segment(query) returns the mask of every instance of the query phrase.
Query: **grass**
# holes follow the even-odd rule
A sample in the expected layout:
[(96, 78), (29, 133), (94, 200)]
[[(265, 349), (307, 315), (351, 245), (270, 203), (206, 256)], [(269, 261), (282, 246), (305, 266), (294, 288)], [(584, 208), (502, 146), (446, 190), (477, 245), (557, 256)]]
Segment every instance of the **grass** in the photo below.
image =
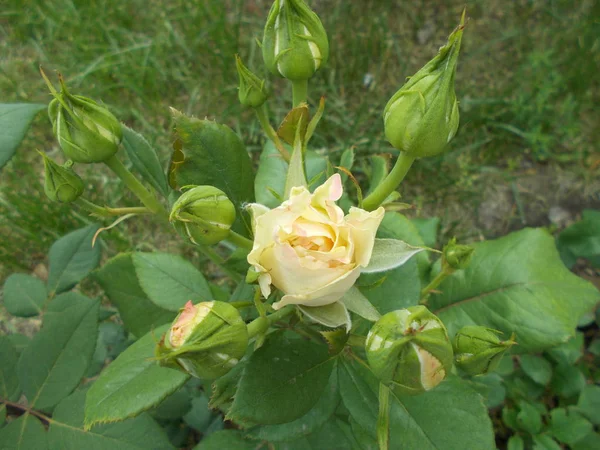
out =
[[(470, 19), (464, 38), (456, 89), (461, 103), (461, 129), (446, 155), (417, 163), (405, 183), (404, 199), (416, 205), (410, 216), (440, 215), (443, 235), (469, 239), (501, 234), (517, 226), (548, 224), (543, 211), (576, 197), (578, 207), (598, 205), (598, 115), (600, 52), (600, 5), (592, 0), (573, 2), (565, 0), (529, 1), (476, 0), (466, 2)], [(200, 117), (208, 116), (231, 126), (241, 135), (252, 153), (260, 150), (263, 139), (255, 119), (237, 103), (237, 80), (233, 57), (237, 52), (252, 69), (262, 72), (262, 59), (255, 38), (260, 37), (270, 0), (201, 0), (197, 1), (111, 0), (88, 2), (77, 0), (5, 0), (0, 15), (0, 100), (4, 102), (47, 102), (50, 98), (38, 73), (39, 64), (49, 73), (60, 69), (74, 92), (104, 101), (121, 120), (147, 137), (158, 149), (165, 164), (170, 154), (170, 106)], [(352, 145), (360, 156), (389, 152), (380, 118), (384, 105), (406, 78), (431, 58), (457, 23), (466, 1), (312, 0), (330, 36), (332, 58), (326, 68), (313, 78), (309, 95), (313, 106), (321, 94), (327, 97), (327, 112), (312, 143), (335, 158)], [(12, 270), (29, 270), (41, 260), (55, 237), (89, 220), (66, 206), (51, 204), (43, 195), (40, 182), (42, 166), (35, 148), (59, 154), (46, 118), (40, 115), (25, 143), (0, 177), (0, 280)], [(100, 203), (131, 205), (136, 202), (104, 170), (82, 167), (91, 197)], [(112, 250), (160, 242), (161, 247), (179, 248), (179, 243), (134, 220), (126, 228), (108, 233)], [(290, 106), (290, 91), (284, 80), (273, 80), (272, 115), (281, 118)], [(540, 184), (527, 185), (540, 174), (558, 184), (556, 189)], [(365, 157), (354, 169), (358, 175), (367, 170)]]

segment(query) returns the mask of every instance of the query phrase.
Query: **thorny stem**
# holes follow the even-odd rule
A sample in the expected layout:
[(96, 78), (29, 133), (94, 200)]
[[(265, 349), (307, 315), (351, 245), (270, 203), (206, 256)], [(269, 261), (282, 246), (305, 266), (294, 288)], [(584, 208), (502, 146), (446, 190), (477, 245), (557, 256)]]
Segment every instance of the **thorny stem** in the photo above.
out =
[(229, 230), (229, 234), (226, 239), (238, 247), (246, 249), (251, 250), (253, 246), (253, 241), (237, 233), (232, 230)]
[(105, 218), (129, 214), (151, 214), (152, 212), (148, 207), (132, 207), (114, 208), (106, 206), (104, 207), (98, 205), (81, 197), (76, 199), (74, 203), (91, 214), (98, 217), (107, 217)]

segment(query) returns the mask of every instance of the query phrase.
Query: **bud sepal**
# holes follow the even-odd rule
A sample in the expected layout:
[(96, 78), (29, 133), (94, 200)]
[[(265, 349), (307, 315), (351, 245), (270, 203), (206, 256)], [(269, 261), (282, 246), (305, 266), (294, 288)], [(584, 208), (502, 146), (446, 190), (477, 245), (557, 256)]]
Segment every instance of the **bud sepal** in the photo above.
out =
[(486, 374), (495, 370), (506, 352), (516, 343), (513, 335), (509, 340), (503, 341), (498, 337), (503, 333), (483, 326), (465, 326), (458, 331), (454, 339), (454, 350), (456, 354), (455, 363), (462, 370), (468, 374), (473, 376)]
[(464, 12), (460, 25), (449, 37), (447, 44), (439, 49), (439, 53), (404, 84), (389, 101), (384, 110), (385, 135), (389, 142), (396, 148), (407, 153), (416, 158), (435, 156), (443, 152), (446, 146), (455, 135), (459, 125), (459, 116), (458, 103), (454, 88), (454, 81), (464, 26)]
[(188, 188), (173, 205), (169, 219), (182, 236), (189, 238), (191, 242), (197, 245), (213, 245), (228, 237), (230, 229), (236, 218), (235, 207), (224, 192), (214, 186), (187, 186), (182, 189)]
[(170, 328), (157, 345), (155, 355), (160, 364), (164, 366), (177, 367), (197, 378), (206, 379), (215, 379), (229, 372), (245, 354), (249, 339), (247, 327), (236, 308), (230, 304), (218, 301), (202, 302), (195, 305), (190, 301), (182, 309)]
[(262, 80), (248, 69), (242, 62), (239, 56), (236, 54), (236, 63), (239, 79), (238, 97), (241, 104), (250, 107), (257, 108), (263, 105), (267, 100), (269, 96), (269, 92), (267, 88), (264, 80)]
[(45, 175), (44, 190), (47, 196), (50, 200), (62, 203), (70, 203), (74, 201), (82, 195), (84, 191), (84, 182), (72, 169), (73, 161), (67, 161), (63, 167), (51, 159), (44, 152), (39, 152), (42, 156), (44, 161)]
[(439, 318), (430, 312), (426, 307), (420, 305), (405, 309), (394, 311), (384, 315), (375, 323), (368, 334), (365, 346), (369, 366), (380, 380), (398, 394), (416, 395), (434, 388), (445, 378), (452, 368), (453, 360), (453, 350), (445, 327)]
[(443, 264), (448, 267), (454, 270), (462, 270), (468, 267), (471, 261), (473, 253), (475, 249), (471, 246), (457, 244), (456, 238), (452, 238), (443, 248)]
[(269, 13), (265, 27), (262, 45), (263, 58), (266, 66), (272, 73), (293, 81), (308, 80), (326, 63), (329, 55), (329, 45), (326, 32), (319, 18), (308, 6), (303, 0), (275, 0)]
[(42, 71), (43, 76), (54, 98), (48, 106), (48, 114), (53, 127), (53, 131), (66, 157), (77, 163), (93, 163), (104, 162), (117, 153), (122, 137), (122, 128), (115, 116), (105, 107), (86, 97), (78, 95), (72, 95), (67, 89), (62, 76), (58, 76), (62, 90), (58, 93)]

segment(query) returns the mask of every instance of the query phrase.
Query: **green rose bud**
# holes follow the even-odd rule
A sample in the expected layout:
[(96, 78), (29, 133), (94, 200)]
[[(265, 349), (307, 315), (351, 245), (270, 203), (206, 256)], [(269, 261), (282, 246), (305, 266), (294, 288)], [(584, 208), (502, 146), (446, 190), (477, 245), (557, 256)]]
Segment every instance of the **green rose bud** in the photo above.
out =
[(265, 81), (260, 79), (243, 64), (240, 58), (236, 54), (236, 63), (240, 84), (238, 90), (238, 95), (240, 103), (245, 106), (256, 108), (261, 106), (265, 103), (269, 96), (269, 93), (265, 85)]
[(39, 152), (42, 156), (44, 161), (45, 175), (44, 191), (50, 200), (62, 203), (71, 203), (81, 196), (84, 190), (84, 184), (82, 180), (72, 169), (72, 161), (68, 161), (64, 166), (61, 166), (51, 159), (43, 152)]
[(443, 46), (435, 57), (405, 83), (387, 104), (384, 111), (385, 134), (392, 146), (409, 154), (414, 157), (430, 157), (442, 153), (446, 146), (455, 135), (459, 124), (459, 110), (454, 88), (454, 82), (458, 58), (464, 26), (464, 12), (460, 25), (450, 36), (447, 45)]
[(182, 309), (169, 330), (157, 345), (155, 352), (156, 357), (161, 365), (178, 367), (196, 377), (203, 379), (214, 379), (222, 376), (230, 371), (245, 354), (248, 343), (248, 336), (247, 327), (236, 308), (227, 303), (217, 301), (205, 302), (194, 305), (190, 301)]
[(516, 342), (512, 338), (504, 342), (498, 338), (501, 332), (481, 326), (466, 326), (458, 331), (454, 339), (454, 349), (456, 353), (456, 357), (455, 362), (458, 367), (470, 375), (476, 375), (485, 374), (495, 370), (503, 356)]
[(424, 306), (415, 306), (407, 309), (397, 310), (384, 315), (374, 324), (369, 333), (365, 345), (368, 363), (375, 374), (381, 381), (399, 394), (415, 395), (431, 389), (438, 385), (447, 375), (451, 369), (453, 361), (453, 351), (445, 327), (438, 317), (433, 314)]
[(235, 207), (224, 192), (212, 186), (195, 186), (185, 192), (173, 205), (170, 216), (170, 220), (181, 235), (190, 239), (192, 243), (199, 245), (210, 245), (218, 243), (229, 235), (229, 231), (236, 218)]
[(53, 126), (53, 131), (66, 157), (71, 160), (78, 163), (94, 163), (106, 161), (117, 152), (122, 138), (122, 130), (119, 121), (104, 107), (89, 98), (77, 95), (72, 95), (67, 89), (61, 76), (60, 79), (61, 91), (57, 92), (42, 71), (43, 76), (46, 81), (51, 92), (55, 98), (50, 103), (48, 109), (49, 116)]
[(455, 270), (459, 270), (467, 268), (470, 263), (474, 249), (473, 247), (465, 245), (460, 245), (456, 243), (456, 238), (452, 238), (443, 249), (443, 260), (446, 265)]
[(307, 5), (303, 0), (275, 0), (270, 10), (264, 32), (262, 46), (263, 58), (266, 66), (273, 73), (293, 81), (308, 80), (327, 61), (329, 53), (329, 46), (327, 36), (320, 19)]

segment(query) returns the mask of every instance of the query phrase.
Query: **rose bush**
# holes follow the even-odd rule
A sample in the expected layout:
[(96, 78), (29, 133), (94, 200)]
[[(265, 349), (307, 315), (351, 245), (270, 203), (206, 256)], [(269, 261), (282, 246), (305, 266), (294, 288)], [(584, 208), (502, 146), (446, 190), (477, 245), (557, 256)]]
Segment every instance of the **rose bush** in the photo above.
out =
[(335, 202), (342, 197), (343, 188), (340, 174), (334, 174), (312, 194), (304, 187), (296, 187), (292, 189), (289, 199), (276, 208), (270, 210), (261, 204), (249, 205), (253, 215), (254, 245), (247, 259), (259, 275), (259, 285), (265, 298), (271, 294), (271, 284), (285, 294), (280, 301), (273, 304), (275, 310), (289, 304), (311, 306), (322, 306), (336, 302), (353, 286), (361, 271), (370, 261), (377, 230), (384, 216), (383, 206), (371, 213), (352, 206), (347, 216)]

